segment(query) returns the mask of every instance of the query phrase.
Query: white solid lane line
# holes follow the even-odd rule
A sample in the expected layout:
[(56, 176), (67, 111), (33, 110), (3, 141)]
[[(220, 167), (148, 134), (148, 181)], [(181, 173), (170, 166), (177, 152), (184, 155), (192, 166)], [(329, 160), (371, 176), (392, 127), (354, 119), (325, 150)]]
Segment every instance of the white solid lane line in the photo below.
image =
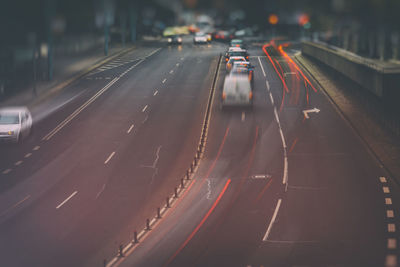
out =
[(128, 130), (127, 133), (129, 134), (132, 130), (134, 128), (134, 124), (132, 124)]
[(267, 241), (267, 240), (272, 229), (272, 227), (275, 222), (278, 212), (279, 211), (282, 200), (283, 199), (278, 199), (277, 205), (271, 220), (266, 232), (263, 238), (263, 241)]
[[(117, 77), (112, 80), (105, 86), (87, 101), (81, 106), (71, 114), (63, 121), (44, 137), (43, 136), (42, 140), (47, 141), (49, 140), (67, 124), (86, 108), (88, 106), (93, 102), (101, 95), (106, 91), (116, 82), (128, 72), (143, 62), (146, 59), (142, 59), (132, 66), (126, 71)], [(160, 50), (161, 50), (161, 48), (157, 48), (159, 49), (156, 49), (148, 55), (145, 58), (149, 57)]]
[(148, 105), (146, 105), (142, 110), (142, 112), (145, 112), (148, 107)]
[(115, 152), (112, 152), (109, 156), (104, 163), (105, 164), (107, 164), (115, 154)]
[(264, 77), (266, 77), (266, 74), (260, 59), (260, 57), (258, 57), (258, 60), (262, 70)]
[(79, 192), (77, 191), (74, 192), (67, 198), (61, 203), (55, 208), (58, 209), (61, 207), (67, 202), (74, 196)]
[(49, 140), (66, 125), (72, 120), (79, 114), (88, 106), (93, 102), (101, 95), (111, 87), (115, 82), (119, 80), (119, 78), (115, 78), (111, 81), (99, 91), (88, 100), (71, 114), (63, 121), (50, 132), (41, 140), (47, 141)]

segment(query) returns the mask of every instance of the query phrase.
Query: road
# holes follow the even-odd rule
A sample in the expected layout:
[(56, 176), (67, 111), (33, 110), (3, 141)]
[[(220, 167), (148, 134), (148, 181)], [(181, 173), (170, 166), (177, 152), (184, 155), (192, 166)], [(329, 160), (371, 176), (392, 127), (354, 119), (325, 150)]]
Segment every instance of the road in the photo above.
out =
[[(213, 75), (221, 46), (194, 48), (190, 46), (168, 48), (162, 43), (152, 43), (143, 46), (90, 73), (53, 97), (52, 101), (33, 114), (35, 123), (33, 135), (19, 145), (2, 144), (1, 151), (0, 240), (2, 266), (103, 266), (103, 260), (112, 257), (120, 244), (127, 243), (132, 237), (133, 230), (144, 227), (146, 218), (155, 213), (155, 208), (171, 191), (185, 172), (196, 150)], [(43, 111), (56, 110), (47, 116), (43, 116)]]
[(250, 47), (251, 63), (256, 66), (254, 97), (254, 109), (221, 111), (218, 103), (225, 71), (221, 65), (212, 115), (209, 138), (205, 152), (192, 182), (175, 207), (150, 231), (144, 241), (132, 247), (115, 266), (396, 266), (398, 253), (397, 246), (396, 219), (399, 187), (387, 174), (362, 141), (321, 89), (293, 59), (296, 50), (280, 48), (286, 53), (279, 53), (279, 46), (265, 45), (265, 53), (261, 47)]
[[(0, 156), (0, 226), (2, 266), (102, 266), (116, 255), (120, 245), (126, 246), (132, 240), (134, 231), (140, 232), (145, 226), (145, 218), (153, 218), (157, 207), (164, 205), (166, 196), (170, 196), (192, 162), (198, 145), (214, 77), (217, 73), (205, 150), (191, 179), (159, 222), (114, 265), (124, 266), (287, 266), (300, 265), (395, 266), (398, 236), (396, 230), (399, 199), (399, 188), (385, 172), (357, 135), (314, 81), (291, 59), (292, 50), (270, 46), (250, 46), (251, 63), (256, 66), (253, 109), (220, 109), (219, 101), (225, 72), (223, 64), (218, 64), (219, 56), (227, 47), (218, 43), (207, 46), (195, 46), (186, 41), (182, 48), (155, 42), (142, 46), (89, 74), (55, 95), (49, 103), (33, 114), (36, 122), (33, 135), (19, 145), (2, 144)], [(44, 110), (55, 110), (50, 114), (43, 115)], [(320, 112), (306, 112), (315, 108)]]

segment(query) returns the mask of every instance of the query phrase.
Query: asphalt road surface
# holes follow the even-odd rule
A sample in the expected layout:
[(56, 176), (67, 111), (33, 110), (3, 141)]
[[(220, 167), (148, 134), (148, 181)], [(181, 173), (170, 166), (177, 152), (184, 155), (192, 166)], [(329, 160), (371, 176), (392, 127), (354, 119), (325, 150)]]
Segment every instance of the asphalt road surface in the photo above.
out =
[(218, 64), (219, 54), (224, 52), (227, 45), (216, 43), (196, 47), (186, 40), (183, 46), (168, 47), (156, 42), (143, 46), (92, 72), (57, 94), (34, 113), (34, 134), (19, 145), (1, 144), (0, 161), (0, 246), (2, 266), (102, 266), (116, 255), (119, 245), (129, 244), (135, 230), (140, 231), (145, 227), (145, 219), (154, 217), (156, 207), (160, 207), (186, 172), (195, 155), (215, 74), (218, 69), (205, 151), (192, 179), (167, 213), (125, 257), (119, 258), (116, 265), (127, 266), (396, 266), (398, 236), (396, 218), (400, 201), (398, 185), (388, 176), (360, 139), (313, 80), (290, 57), (295, 51), (284, 47), (287, 57), (272, 46), (250, 46), (251, 63), (255, 66), (254, 105), (252, 109), (220, 109), (221, 88), (225, 74), (224, 63)]

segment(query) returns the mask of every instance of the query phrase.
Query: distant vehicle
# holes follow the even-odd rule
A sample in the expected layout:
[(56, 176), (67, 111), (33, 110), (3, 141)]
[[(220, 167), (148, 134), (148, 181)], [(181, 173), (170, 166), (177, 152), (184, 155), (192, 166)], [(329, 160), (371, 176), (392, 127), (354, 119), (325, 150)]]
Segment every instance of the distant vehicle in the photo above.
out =
[(222, 102), (221, 104), (222, 108), (229, 106), (246, 106), (251, 107), (253, 104), (253, 93), (251, 85), (249, 79), (245, 76), (234, 75), (230, 75), (225, 78), (223, 90), (222, 95)]
[(244, 57), (247, 61), (249, 60), (249, 56), (248, 51), (240, 48), (230, 48), (225, 54), (225, 61), (228, 62), (230, 57), (233, 56), (240, 56)]
[(247, 62), (245, 58), (242, 56), (232, 56), (232, 58), (231, 56), (226, 64), (226, 70), (229, 71), (230, 71), (232, 67), (234, 62), (238, 61)]
[(177, 44), (181, 45), (183, 40), (182, 41), (182, 37), (178, 35), (171, 35), (173, 36), (169, 36), (167, 40), (168, 42), (168, 44)]
[(244, 44), (243, 40), (239, 39), (232, 39), (230, 42), (230, 46), (233, 47), (239, 47), (243, 49), (245, 49), (246, 48)]
[(19, 142), (23, 138), (27, 137), (31, 133), (32, 121), (32, 117), (30, 113), (27, 108), (23, 107), (12, 107), (8, 108), (4, 108), (0, 109), (0, 141), (6, 141)]
[(230, 73), (231, 76), (243, 76), (248, 77), (248, 78), (251, 83), (251, 84), (253, 88), (254, 82), (254, 69), (253, 67), (249, 68), (250, 67), (243, 66), (240, 64), (234, 64)]
[(213, 33), (213, 38), (214, 40), (227, 41), (233, 38), (233, 34), (228, 31), (224, 30), (219, 30)]
[(204, 44), (208, 43), (208, 39), (206, 34), (200, 32), (196, 32), (198, 33), (195, 33), (195, 35), (193, 39), (194, 44)]

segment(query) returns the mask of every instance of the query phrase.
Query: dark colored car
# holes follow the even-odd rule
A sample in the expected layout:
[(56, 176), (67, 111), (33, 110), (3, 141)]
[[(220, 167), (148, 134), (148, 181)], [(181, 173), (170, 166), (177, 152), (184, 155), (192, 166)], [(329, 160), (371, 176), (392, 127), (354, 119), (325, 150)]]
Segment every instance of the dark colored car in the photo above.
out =
[(168, 42), (168, 44), (176, 44), (181, 45), (182, 43), (182, 37), (178, 35), (171, 35), (173, 36), (169, 36), (167, 40)]

